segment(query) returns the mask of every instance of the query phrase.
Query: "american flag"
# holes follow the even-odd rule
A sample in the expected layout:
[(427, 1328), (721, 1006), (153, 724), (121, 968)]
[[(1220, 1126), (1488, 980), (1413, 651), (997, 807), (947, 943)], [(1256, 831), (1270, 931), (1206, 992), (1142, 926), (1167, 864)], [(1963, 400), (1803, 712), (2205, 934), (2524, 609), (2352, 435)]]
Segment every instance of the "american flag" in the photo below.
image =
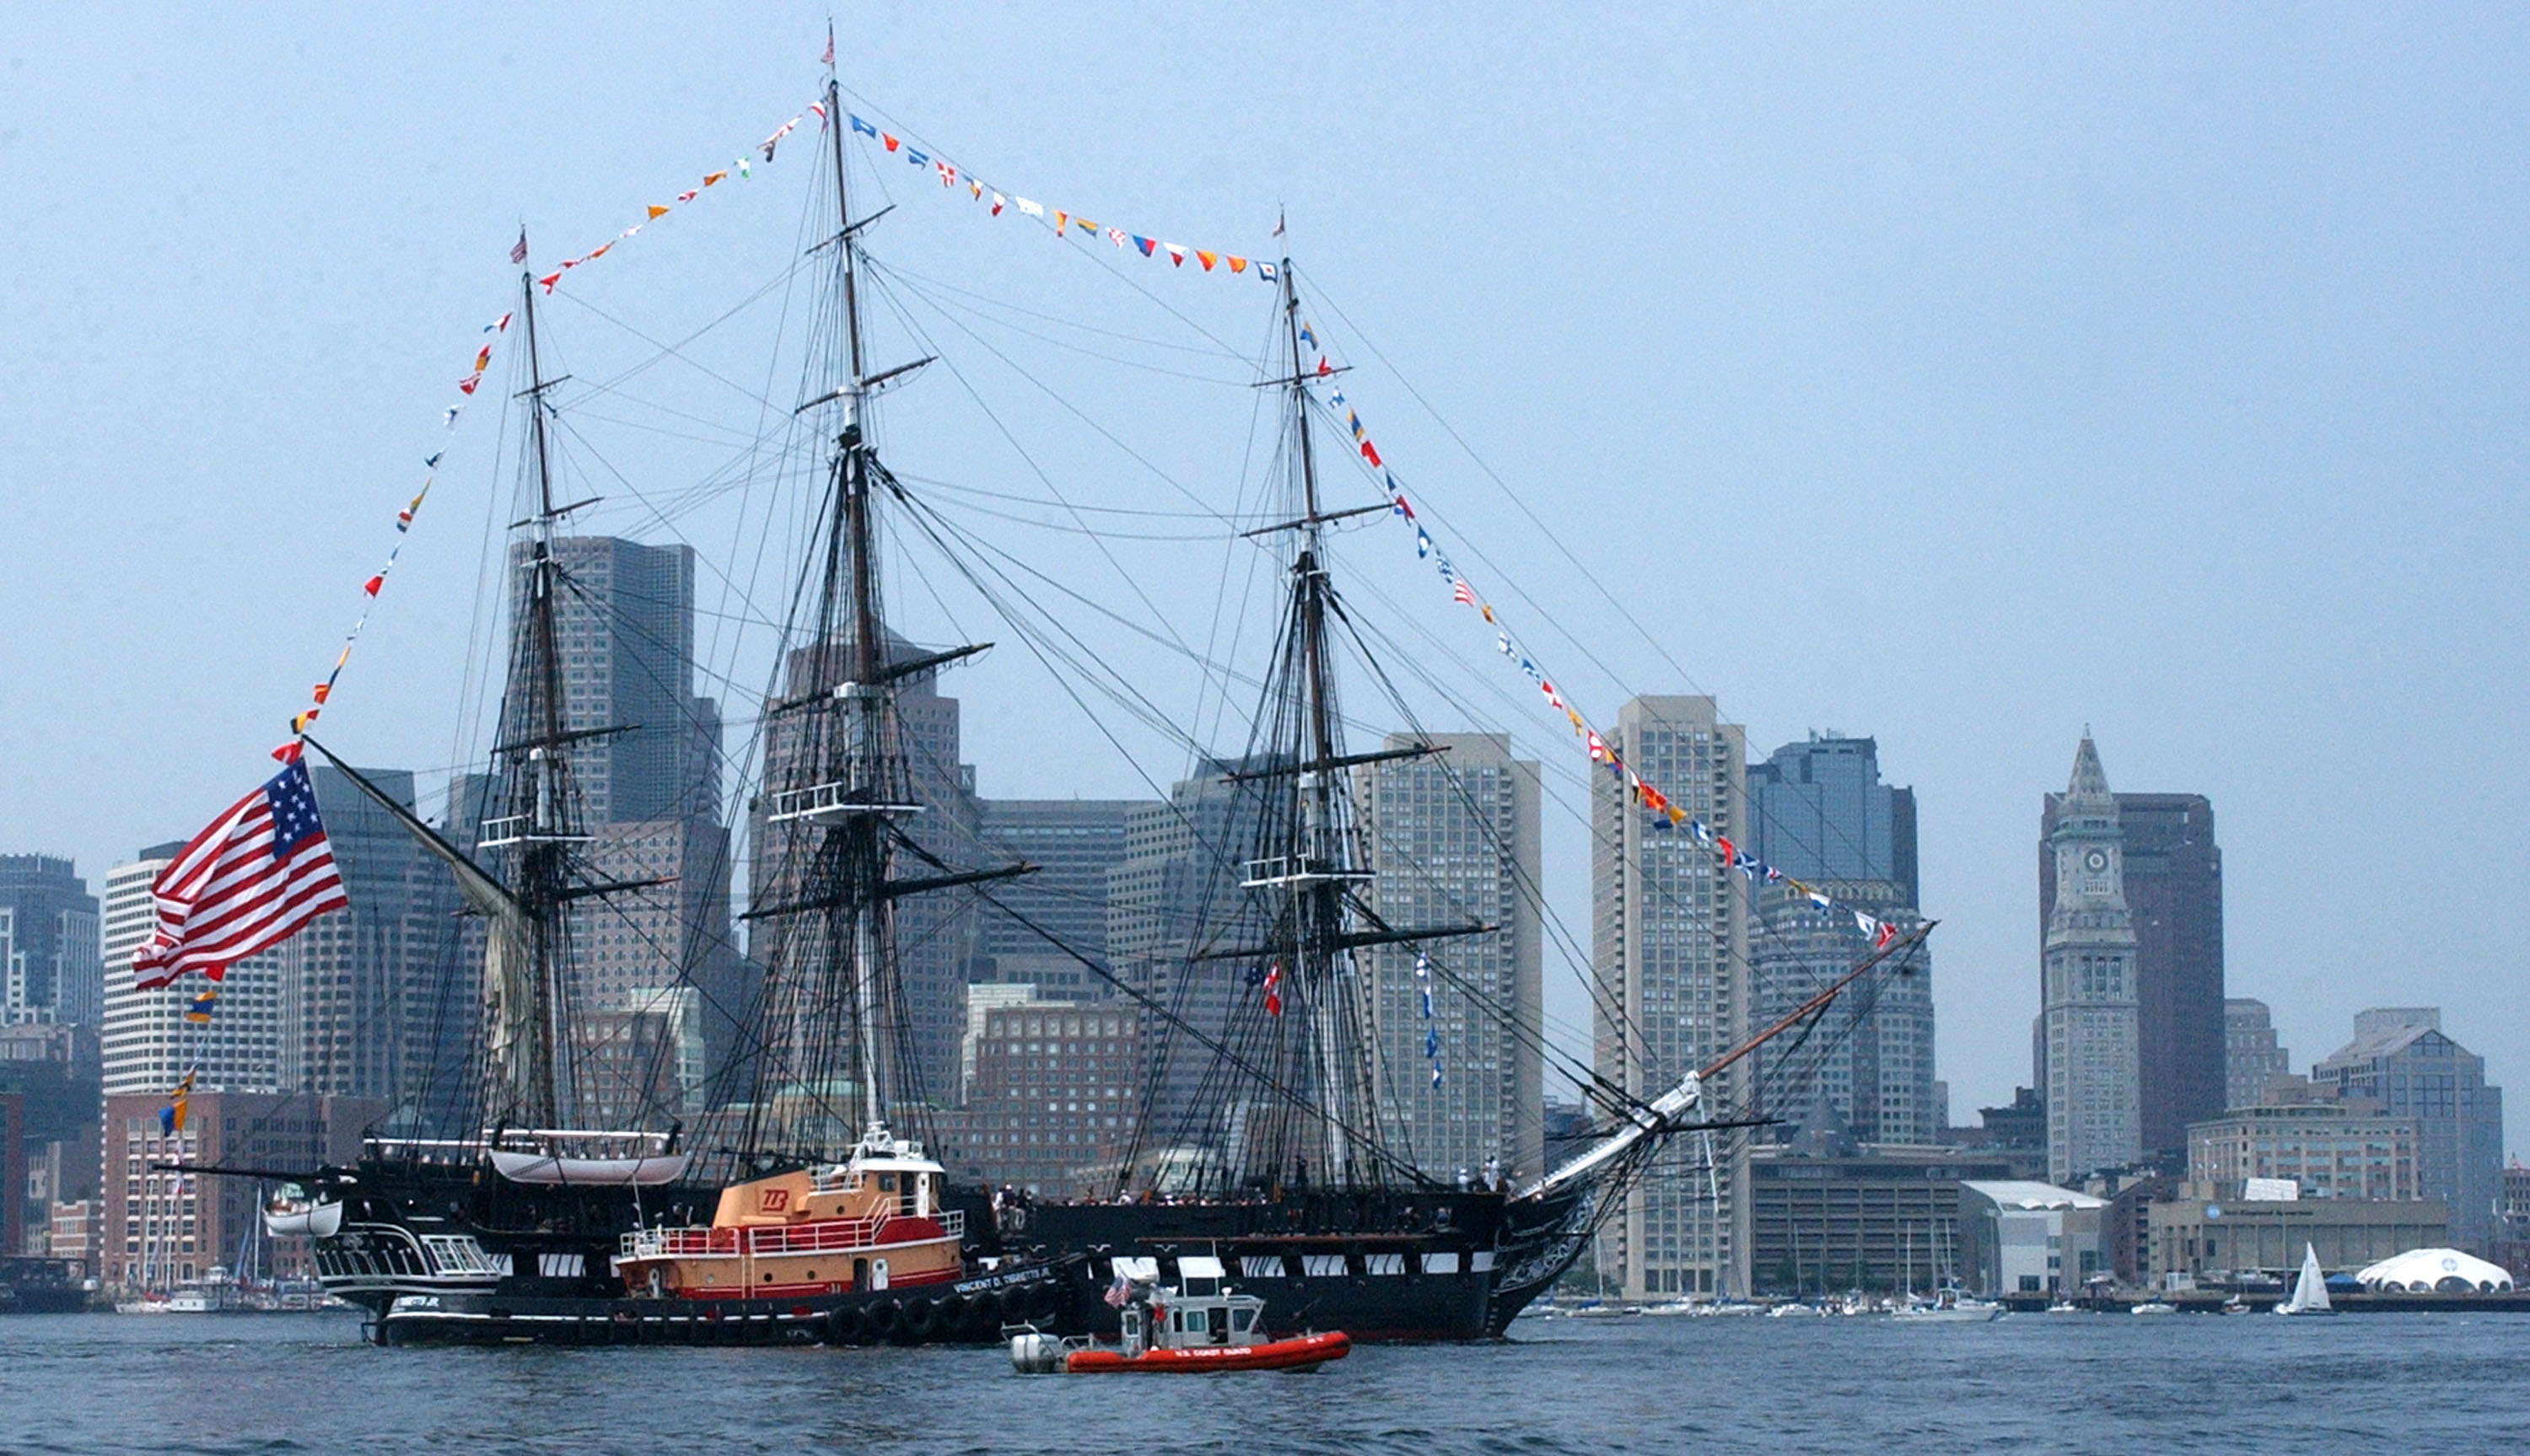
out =
[(134, 952), (136, 987), (144, 990), (164, 987), (191, 970), (219, 981), (230, 964), (282, 943), (318, 915), (348, 905), (304, 765), (294, 763), (229, 808), (185, 846), (151, 884), (157, 922), (152, 939)]

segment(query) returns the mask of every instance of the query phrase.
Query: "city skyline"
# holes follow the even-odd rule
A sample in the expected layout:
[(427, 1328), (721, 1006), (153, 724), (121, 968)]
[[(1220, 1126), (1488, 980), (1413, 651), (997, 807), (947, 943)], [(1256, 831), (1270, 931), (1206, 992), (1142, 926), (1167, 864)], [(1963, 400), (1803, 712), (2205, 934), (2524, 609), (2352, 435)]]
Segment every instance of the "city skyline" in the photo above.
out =
[[(2517, 109), (2518, 27), (2298, 27), (2251, 17), (2134, 14), (2051, 33), (1914, 19), (1633, 17), (1587, 35), (1513, 15), (1361, 27), (1334, 59), (1228, 27), (1094, 41), (1048, 23), (875, 20), (848, 47), (855, 84), (1001, 168), (1201, 235), (1258, 240), (1287, 198), (1294, 252), (1363, 326), (1350, 393), (1387, 421), (1402, 472), (1569, 632), (1566, 691), (1603, 716), (1632, 693), (1709, 690), (1764, 743), (1832, 725), (1866, 726), (1924, 801), (1923, 908), (1940, 920), (1942, 1057), (1959, 1107), (2008, 1103), (2031, 1003), (2026, 807), (2084, 720), (2117, 745), (2120, 782), (2202, 793), (2224, 807), (2229, 990), (2273, 1001), (2285, 1043), (2311, 1049), (2373, 1001), (2438, 1002), (2482, 1027), (2494, 1080), (2530, 1081), (2515, 936), (2422, 908), (2453, 872), (2516, 883), (2525, 853), (2474, 810), (2525, 795), (2518, 728), (2482, 711), (2524, 637), (2508, 573), (2526, 527), (2501, 445), (2520, 264), (2500, 243), (2526, 212), (2520, 178), (2454, 166)], [(0, 721), (0, 835), (101, 871), (234, 798), (334, 650), (412, 464), (434, 448), (444, 353), (500, 311), (516, 281), (499, 257), (524, 216), (538, 247), (597, 226), (691, 154), (741, 146), (802, 89), (825, 16), (798, 7), (728, 37), (707, 65), (643, 27), (598, 35), (557, 18), (399, 24), (296, 47), (303, 18), (257, 18), (221, 46), (67, 16), (26, 36), (15, 147), (87, 160), (47, 194), (61, 226), (7, 234), (0, 257), (27, 285), (31, 372), (0, 424), (28, 475), (0, 505), (10, 639), (0, 676), (25, 688)], [(480, 743), (452, 745), (491, 447), (466, 433), (326, 719), (340, 747), (432, 777)], [(970, 722), (968, 754), (1020, 797), (1145, 793), (1131, 768), (1036, 720), (1061, 700), (1006, 649), (961, 692), (1023, 706)], [(1112, 294), (908, 197), (880, 240), (1000, 296), (1088, 318), (1114, 308)], [(1584, 914), (1583, 773), (1558, 753), (1557, 728), (1505, 705), (1499, 724), (1543, 764), (1549, 900), (1569, 924)], [(779, 193), (646, 233), (627, 285), (719, 300), (733, 272), (724, 249)], [(1437, 78), (1432, 55), (1567, 75), (1617, 54), (1602, 85), (1555, 105), (1479, 106)], [(1253, 81), (1261, 45), (1353, 118), (1341, 146), (1257, 147), (1281, 111)], [(1050, 69), (1188, 120), (1165, 133), (1092, 111), (1049, 129), (1011, 120)], [(2377, 841), (2388, 803), (2403, 805), (2378, 914), (2339, 914), (2321, 846)], [(1375, 367), (1373, 340), (1523, 495), (1496, 493)], [(236, 376), (240, 339), (377, 365)], [(81, 421), (135, 386), (182, 427), (99, 434)], [(631, 78), (676, 73), (677, 95), (635, 117), (604, 104)], [(1206, 479), (1216, 457), (1172, 436), (1162, 459), (1176, 478)], [(1496, 215), (1572, 218), (1517, 237), (1470, 218), (1474, 194)], [(639, 505), (609, 485), (603, 525), (639, 535)], [(1549, 961), (1549, 1009), (1574, 1020), (1571, 968)], [(2398, 503), (2430, 497), (2481, 524), (2458, 533)], [(534, 60), (537, 87), (498, 82), (484, 56)], [(182, 236), (132, 199), (192, 196)], [(585, 351), (603, 326), (557, 304), (562, 339)], [(69, 565), (102, 560), (130, 572), (111, 595)], [(1248, 313), (1198, 296), (1207, 326), (1244, 329)], [(940, 473), (989, 481), (973, 455), (945, 450)], [(176, 117), (150, 104), (172, 79), (193, 88)], [(2208, 95), (2172, 56), (2237, 80)], [(1452, 266), (1428, 268), (1405, 239), (1446, 242)], [(325, 287), (268, 263), (326, 258)], [(491, 119), (459, 138), (434, 125), (453, 111)], [(290, 562), (234, 591), (241, 560)], [(1093, 504), (1147, 507), (1142, 478)]]
[[(1173, 821), (1178, 811), (1166, 810), (1160, 801), (1132, 799), (1099, 800), (1077, 798), (995, 800), (973, 793), (975, 771), (972, 765), (961, 765), (956, 780), (960, 787), (939, 790), (956, 795), (963, 805), (960, 812), (978, 817), (978, 828), (970, 834), (974, 843), (993, 853), (1025, 855), (1030, 834), (1058, 836), (1042, 841), (1052, 843), (1086, 833), (1098, 836), (1096, 854), (1123, 856), (1127, 821), (1137, 810), (1150, 819), (1153, 830)], [(1070, 960), (1068, 953), (1058, 952), (1017, 967), (1021, 973), (1016, 976), (993, 968), (992, 947), (997, 942), (1016, 951), (1037, 938), (1010, 926), (995, 934), (991, 928), (992, 910), (980, 905), (967, 914), (980, 919), (971, 969), (981, 983), (1015, 980), (1041, 982), (1047, 994), (1072, 997), (1103, 995), (1103, 989), (1095, 985), (1074, 984), (1049, 972), (1062, 973), (1068, 967), (1076, 972), (1077, 963)], [(960, 715), (957, 700), (937, 695), (926, 688), (915, 692), (912, 718), (925, 726), (919, 731), (954, 746)], [(2112, 795), (2122, 813), (2129, 802), (2139, 803), (2167, 818), (2185, 819), (2190, 815), (2200, 815), (2210, 826), (2211, 812), (2201, 795), (2118, 792)], [(1859, 741), (1866, 750), (1861, 761), (1868, 768), (1872, 763), (1869, 739), (1844, 739), (1832, 730), (1824, 734), (1812, 730), (1807, 739), (1786, 744), (1773, 755), (1776, 765), (1795, 757), (1802, 748), (1842, 751), (1842, 745)], [(112, 991), (114, 969), (120, 960), (128, 973), (129, 946), (115, 944), (113, 902), (110, 896), (99, 895), (98, 900), (107, 907), (97, 920), (101, 939), (107, 945), (104, 967), (107, 990)], [(1821, 848), (1795, 840), (1769, 848), (1769, 853), (1785, 856), (1782, 862), (1788, 873), (1819, 874), (1833, 865), (1810, 864), (1808, 860), (1821, 857)], [(1901, 886), (1890, 885), (1876, 889), (1877, 881), (1842, 886), (1840, 892), (1860, 902), (1885, 904), (1895, 909), (1912, 910), (1904, 902)], [(1765, 786), (1758, 771), (1769, 766), (1764, 759), (1749, 764), (1749, 812), (1755, 843), (1765, 844), (1765, 831), (1760, 806)], [(1877, 790), (1890, 796), (1890, 803), (1897, 805), (1896, 822), (1901, 828), (1912, 830), (1915, 798), (1912, 788), (1889, 788), (1884, 785)], [(1903, 847), (1903, 838), (1884, 839), (1864, 856), (1887, 856), (1886, 862), (1913, 870), (1913, 856)], [(367, 806), (351, 796), (350, 786), (329, 769), (324, 772), (336, 785), (326, 797), (327, 803), (340, 805), (357, 814)], [(286, 949), (258, 958), (258, 964), (268, 964), (269, 974), (287, 978), (286, 964), (290, 956), (310, 953), (303, 945), (297, 951)], [(1027, 826), (1007, 841), (983, 826), (992, 819), (997, 805), (1007, 822)], [(1945, 1084), (1954, 1080), (1962, 1069), (1973, 1078), (1980, 1069), (1972, 1067), (1961, 1069), (1939, 1059), (1937, 1053), (1928, 1071), (1939, 1070)], [(129, 881), (138, 866), (129, 860), (113, 867), (98, 883), (102, 891), (119, 877)], [(296, 1084), (282, 1073), (282, 1064), (275, 1060), (273, 1075), (236, 1085), (258, 1089), (270, 1085)], [(1840, 830), (1830, 833), (1841, 837), (1843, 847), (1827, 849), (1824, 856), (1831, 859), (1838, 853), (1862, 852), (1860, 839)], [(389, 785), (412, 782), (413, 775), (404, 770), (373, 770), (368, 773)], [(2062, 794), (2050, 790), (2046, 795), (2045, 824), (2055, 825)], [(144, 860), (153, 855), (163, 858), (177, 848), (178, 840), (139, 850), (138, 857)], [(253, 989), (261, 984), (250, 977), (235, 988), (250, 997), (260, 994), (269, 998), (284, 994), (277, 990), (258, 993)], [(1748, 962), (1752, 973), (1761, 972), (1762, 949), (1753, 934)], [(21, 859), (58, 869), (64, 862), (39, 855), (19, 855)], [(1061, 904), (1077, 899), (1080, 891), (1076, 886), (1055, 890)], [(1850, 1118), (1850, 1083), (1840, 1083), (1839, 1101)], [(101, 1026), (119, 1018), (113, 1007), (118, 998), (109, 994)], [(2221, 1111), (2221, 1107), (2190, 1113), (2178, 1119), (2181, 1125)], [(1806, 1108), (1787, 1107), (1776, 1110), (1798, 1123)], [(1752, 902), (1745, 911), (1751, 918), (1752, 931), (1761, 918), (1762, 907)], [(936, 746), (928, 752), (954, 760), (955, 748)], [(452, 785), (474, 782), (476, 776), (462, 773), (451, 779)], [(2218, 906), (2215, 923), (2217, 943), (2214, 953), (2219, 964), (2221, 924)], [(176, 1004), (162, 994), (151, 1001), (166, 1000), (166, 1013), (172, 1019)], [(259, 1045), (272, 1049), (256, 1054), (278, 1055), (279, 1041)], [(143, 886), (130, 883), (122, 890), (127, 899)], [(1850, 1075), (1841, 1062), (1828, 1076)], [(1103, 951), (1106, 928), (1101, 924), (1096, 940)], [(1207, 781), (1199, 779), (1180, 785), (1181, 792)], [(2140, 1152), (2148, 1158), (2157, 1151), (2146, 1141)], [(2249, 1001), (2268, 1014), (2274, 1013), (2263, 1001)], [(1110, 901), (1109, 912), (1112, 916), (1125, 901)], [(2242, 998), (2232, 998), (2228, 1004), (2234, 1010), (2242, 1004)], [(1544, 1090), (1551, 1097), (1558, 1091), (1551, 1079)], [(408, 789), (398, 792), (409, 804), (413, 797)], [(2220, 851), (2212, 851), (2219, 879)], [(1816, 805), (1804, 799), (1804, 813), (1814, 810)], [(2142, 1081), (2148, 1090), (2153, 1080), (2147, 1071)], [(1778, 939), (1792, 932), (1788, 921), (1786, 931), (1775, 933)], [(2223, 1030), (2221, 1017), (2213, 1023), (2218, 1034)], [(1104, 842), (1109, 835), (1118, 840), (1112, 847)], [(126, 919), (138, 912), (128, 905), (125, 911)], [(2271, 1043), (2279, 1034), (2271, 1029), (2266, 1034)], [(1078, 907), (1072, 906), (1069, 913), (1077, 919)], [(2085, 756), (2091, 752), (2087, 737), (2084, 746)], [(2283, 1070), (2291, 1073), (2294, 1064), (2287, 1062)], [(2003, 1081), (2010, 1081), (2019, 1074), (2016, 1070)], [(1080, 875), (1075, 870), (1069, 878), (1076, 881)], [(2294, 1004), (2289, 998), (2283, 998), (2284, 1005)], [(635, 546), (639, 543), (621, 542), (622, 546)], [(2042, 841), (2042, 860), (2048, 856)], [(138, 1090), (138, 1082), (125, 1090)], [(2174, 1145), (2160, 1152), (2175, 1151)], [(2042, 905), (2049, 896), (2041, 894)], [(1022, 880), (1022, 887), (1034, 882)], [(458, 812), (452, 800), (452, 813)]]

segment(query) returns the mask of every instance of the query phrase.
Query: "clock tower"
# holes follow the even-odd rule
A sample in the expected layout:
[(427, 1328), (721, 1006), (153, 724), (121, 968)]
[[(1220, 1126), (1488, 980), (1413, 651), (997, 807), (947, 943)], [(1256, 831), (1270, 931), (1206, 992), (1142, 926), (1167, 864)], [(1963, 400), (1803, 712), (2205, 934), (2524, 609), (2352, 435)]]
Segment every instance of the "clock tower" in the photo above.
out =
[(2123, 890), (2122, 840), (2118, 806), (2086, 728), (2049, 843), (2055, 876), (2054, 906), (2043, 935), (2041, 1046), (2046, 1099), (2050, 1179), (2061, 1185), (2098, 1169), (2133, 1163), (2141, 1157), (2140, 1061), (2135, 935)]

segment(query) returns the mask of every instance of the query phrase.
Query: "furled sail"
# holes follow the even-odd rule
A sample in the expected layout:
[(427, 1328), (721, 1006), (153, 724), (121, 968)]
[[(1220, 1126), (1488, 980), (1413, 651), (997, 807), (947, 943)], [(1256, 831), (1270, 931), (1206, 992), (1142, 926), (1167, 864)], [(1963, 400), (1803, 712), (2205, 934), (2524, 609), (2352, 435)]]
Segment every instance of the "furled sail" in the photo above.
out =
[(529, 1095), (527, 1047), (534, 1031), (528, 919), (523, 905), (495, 877), (312, 737), (306, 741), (429, 852), (449, 865), (466, 905), (485, 922), (484, 991), (489, 1083), (511, 1106), (523, 1103)]

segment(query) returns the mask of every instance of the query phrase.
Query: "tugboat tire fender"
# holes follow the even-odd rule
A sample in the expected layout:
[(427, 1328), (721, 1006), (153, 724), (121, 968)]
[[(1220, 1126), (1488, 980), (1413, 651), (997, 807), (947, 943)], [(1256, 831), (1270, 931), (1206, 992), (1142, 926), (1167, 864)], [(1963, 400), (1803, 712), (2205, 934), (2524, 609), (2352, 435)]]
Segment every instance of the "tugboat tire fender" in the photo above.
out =
[(1060, 1313), (1064, 1303), (1064, 1292), (1058, 1285), (1049, 1282), (1030, 1287), (1026, 1293), (1026, 1304), (1031, 1319), (1040, 1322), (1054, 1320)]
[(908, 1302), (898, 1327), (898, 1337), (908, 1343), (917, 1343), (927, 1340), (936, 1332), (938, 1324), (938, 1306), (930, 1299), (917, 1297)]
[(863, 1311), (853, 1307), (842, 1307), (831, 1312), (829, 1319), (831, 1336), (838, 1344), (856, 1344), (862, 1342), (867, 1336), (867, 1321)]
[(881, 1339), (889, 1338), (896, 1332), (903, 1310), (902, 1304), (890, 1297), (871, 1303), (864, 1310), (864, 1327), (870, 1337)]

